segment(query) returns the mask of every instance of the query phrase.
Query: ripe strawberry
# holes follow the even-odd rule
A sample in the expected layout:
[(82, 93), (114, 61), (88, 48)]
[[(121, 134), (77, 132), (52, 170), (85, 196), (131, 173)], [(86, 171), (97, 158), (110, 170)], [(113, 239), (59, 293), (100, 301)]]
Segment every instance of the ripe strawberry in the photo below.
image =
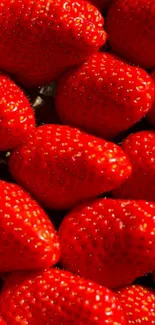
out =
[(0, 150), (6, 150), (14, 148), (20, 144), (25, 138), (30, 131), (34, 128), (35, 124), (34, 113), (26, 96), (20, 88), (7, 76), (0, 72)]
[(0, 325), (6, 325), (6, 324), (2, 318), (1, 316), (0, 318)]
[(33, 199), (17, 185), (1, 181), (0, 182), (0, 234), (1, 232), (0, 241), (0, 272), (9, 272), (14, 270), (18, 270), (45, 267), (55, 264), (59, 259), (59, 242), (53, 226), (45, 213)]
[[(155, 126), (155, 100), (154, 98), (154, 102), (151, 108), (151, 109), (147, 115), (147, 118), (152, 125)], [(154, 70), (151, 75), (152, 78), (154, 82), (154, 86), (155, 84), (155, 70)]]
[(78, 206), (65, 217), (59, 229), (59, 233), (61, 248), (61, 265), (72, 272), (112, 289), (127, 285), (133, 282), (136, 278), (152, 271), (155, 267), (155, 204), (144, 201), (134, 201), (107, 199), (100, 199), (88, 202)]
[(122, 145), (122, 149), (126, 152), (132, 164), (132, 173), (128, 180), (122, 185), (114, 190), (113, 193), (115, 197), (129, 199), (142, 199), (151, 201), (155, 201), (155, 180), (154, 182), (155, 176), (155, 132), (151, 131), (142, 131), (134, 134), (130, 134), (125, 140)]
[(0, 310), (5, 321), (9, 324), (18, 325), (18, 324), (41, 325), (61, 325), (81, 325), (85, 324), (94, 325), (101, 325), (105, 324), (110, 325), (124, 325), (126, 324), (120, 303), (115, 294), (111, 292), (107, 289), (96, 284), (75, 276), (68, 272), (56, 269), (49, 269), (51, 270), (46, 270), (27, 273), (20, 273), (18, 272), (9, 276), (3, 289), (0, 299)]
[(115, 0), (112, 4), (108, 12), (107, 23), (107, 30), (110, 43), (114, 51), (115, 51), (123, 56), (133, 63), (138, 64), (147, 69), (151, 69), (155, 68), (155, 7), (155, 0)]
[(104, 44), (106, 40), (106, 33), (102, 28), (104, 21), (99, 11), (89, 3), (81, 0), (74, 1), (68, 0), (50, 0), (35, 1), (27, 0), (2, 0), (0, 8), (0, 40), (0, 68), (1, 68), (15, 75), (18, 80), (27, 86), (35, 86), (47, 83), (55, 79), (68, 67), (83, 61), (90, 54), (98, 50), (100, 46)]
[(53, 125), (46, 125), (38, 127), (30, 136), (29, 140), (19, 147), (11, 154), (9, 162), (10, 171), (17, 182), (26, 188), (41, 202), (47, 207), (57, 209), (66, 209), (70, 208), (79, 202), (107, 191), (116, 187), (125, 180), (131, 173), (131, 166), (128, 159), (120, 147), (114, 144), (81, 132), (80, 130), (71, 128), (67, 126)]
[(150, 76), (144, 71), (142, 69), (130, 66), (124, 62), (107, 53), (96, 53), (91, 56), (87, 62), (63, 75), (58, 84), (58, 89), (56, 99), (56, 104), (59, 115), (63, 123), (82, 128), (84, 130), (109, 139), (117, 135), (122, 131), (127, 129), (143, 117), (148, 112), (152, 105), (154, 98), (154, 85)]
[(155, 293), (153, 290), (137, 285), (133, 285), (122, 289), (118, 292), (118, 296), (121, 302), (121, 303), (127, 323), (125, 324), (129, 325), (131, 324), (134, 325), (140, 324), (143, 325), (150, 325), (155, 323)]

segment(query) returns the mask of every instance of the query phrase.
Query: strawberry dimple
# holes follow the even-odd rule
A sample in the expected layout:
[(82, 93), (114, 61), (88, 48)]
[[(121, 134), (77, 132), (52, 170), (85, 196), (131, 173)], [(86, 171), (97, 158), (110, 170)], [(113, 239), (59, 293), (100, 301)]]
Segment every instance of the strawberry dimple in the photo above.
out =
[[(154, 235), (155, 223), (154, 219), (155, 205), (144, 201), (135, 201), (104, 199), (99, 199), (95, 201), (85, 203), (72, 210), (65, 218), (60, 226), (59, 234), (61, 245), (61, 262), (63, 267), (79, 275), (110, 288), (117, 288), (132, 283), (136, 278), (145, 274), (153, 270), (155, 262), (154, 256), (155, 246)], [(147, 264), (144, 262), (147, 258)]]
[(56, 264), (59, 258), (59, 242), (56, 233), (52, 224), (45, 213), (33, 199), (17, 185), (0, 181), (0, 230), (1, 234), (0, 241), (0, 272), (7, 272), (15, 270), (37, 268), (49, 266)]
[(11, 154), (9, 162), (10, 170), (13, 176), (19, 183), (25, 187), (40, 201), (49, 208), (62, 209), (70, 208), (79, 202), (107, 191), (117, 186), (125, 180), (131, 173), (131, 167), (128, 159), (124, 154), (120, 147), (112, 143), (99, 139), (67, 126), (51, 125), (46, 125), (38, 128), (30, 135), (29, 139), (26, 143), (19, 147)]
[(122, 131), (127, 129), (142, 118), (150, 109), (154, 99), (154, 85), (152, 79), (146, 72), (139, 68), (131, 66), (109, 54), (103, 53), (94, 53), (83, 65), (73, 69), (61, 77), (58, 83), (58, 87), (56, 97), (56, 105), (61, 121), (66, 124), (77, 127), (79, 127), (88, 132), (108, 139), (117, 135)]
[[(71, 273), (65, 271), (54, 269), (37, 272), (25, 273), (21, 274), (17, 273), (10, 275), (7, 280), (0, 298), (0, 310), (5, 320), (10, 324), (16, 325), (20, 323), (32, 325), (43, 325), (53, 324), (58, 325), (62, 324), (65, 325), (81, 325), (85, 324), (94, 325), (102, 325), (105, 323), (109, 325), (116, 324), (125, 325), (125, 320), (119, 301), (114, 293), (107, 289), (96, 284), (72, 275)], [(9, 311), (8, 310), (8, 305), (10, 306)]]

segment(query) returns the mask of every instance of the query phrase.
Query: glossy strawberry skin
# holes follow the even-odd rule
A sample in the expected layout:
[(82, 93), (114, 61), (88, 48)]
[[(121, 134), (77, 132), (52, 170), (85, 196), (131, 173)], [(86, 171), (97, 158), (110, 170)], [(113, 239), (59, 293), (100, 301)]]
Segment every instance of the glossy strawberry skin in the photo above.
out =
[(51, 266), (58, 262), (60, 253), (59, 240), (52, 224), (45, 213), (33, 199), (28, 194), (15, 184), (8, 183), (0, 180), (0, 230), (1, 234), (0, 239), (0, 272), (9, 272), (15, 270), (21, 270)]
[(116, 187), (126, 179), (131, 173), (131, 168), (129, 160), (124, 154), (120, 147), (114, 144), (89, 135), (80, 131), (81, 130), (71, 128), (67, 126), (53, 125), (46, 125), (37, 128), (30, 136), (28, 141), (24, 144), (16, 149), (11, 155), (9, 161), (10, 170), (16, 181), (26, 188), (40, 201), (49, 208), (60, 209), (67, 209), (84, 200), (93, 197)]
[(2, 318), (0, 316), (0, 325), (6, 325), (6, 324)]
[(27, 136), (32, 130), (35, 126), (35, 122), (34, 113), (32, 108), (26, 96), (20, 88), (6, 75), (0, 72), (0, 150), (7, 150), (12, 149), (16, 147), (23, 141), (24, 141)]
[(129, 199), (142, 199), (151, 201), (155, 201), (155, 181), (154, 183), (155, 175), (155, 163), (154, 165), (155, 157), (155, 132), (151, 131), (141, 131), (134, 134), (129, 135), (125, 140), (122, 145), (122, 149), (126, 152), (131, 162), (132, 166), (132, 173), (128, 180), (122, 185), (114, 190), (113, 193), (114, 197)]
[(0, 46), (0, 68), (13, 74), (24, 85), (29, 87), (36, 86), (48, 83), (55, 79), (69, 66), (83, 62), (88, 55), (98, 50), (100, 46), (104, 44), (106, 40), (106, 34), (102, 28), (104, 21), (101, 15), (97, 9), (87, 2), (80, 0), (74, 1), (54, 0), (50, 1), (46, 0), (38, 1), (22, 0), (7, 0), (9, 1), (2, 0), (0, 10), (0, 26), (1, 24), (0, 37), (1, 41)]
[(132, 324), (133, 325), (141, 324), (142, 325), (150, 325), (154, 323), (155, 319), (155, 294), (153, 290), (137, 285), (133, 285), (122, 289), (118, 291), (118, 298), (120, 299), (124, 314), (127, 322), (126, 324), (128, 325)]
[(155, 0), (115, 0), (112, 4), (108, 13), (106, 28), (107, 28), (108, 38), (113, 50), (130, 61), (143, 67), (146, 69), (151, 69), (155, 68), (155, 41), (154, 43), (155, 35)]
[[(147, 113), (147, 118), (152, 125), (155, 126), (155, 100), (154, 98), (154, 102), (151, 108), (151, 111), (150, 109), (148, 115)], [(153, 80), (155, 86), (155, 70), (154, 70), (151, 75), (151, 76)]]
[[(49, 270), (39, 271), (28, 273), (16, 273), (10, 276), (7, 280), (0, 298), (0, 310), (3, 317), (7, 323), (17, 325), (23, 321), (23, 324), (36, 325), (61, 325), (59, 324), (68, 325), (81, 325), (85, 324), (94, 325), (101, 325), (106, 324), (111, 325), (116, 324), (121, 325), (125, 325), (124, 316), (119, 301), (114, 293), (111, 292), (107, 289), (96, 284), (75, 276), (68, 272), (56, 269), (51, 269)], [(8, 305), (10, 306), (8, 312)]]
[(80, 276), (91, 279), (93, 281), (112, 289), (121, 287), (130, 284), (138, 277), (146, 274), (154, 269), (155, 261), (155, 238), (154, 234), (155, 226), (155, 222), (154, 218), (155, 212), (155, 204), (141, 201), (115, 200), (111, 199), (100, 199), (88, 202), (78, 206), (69, 213), (62, 222), (59, 229), (59, 234), (61, 246), (61, 265), (66, 269)]
[(144, 116), (148, 112), (152, 105), (154, 98), (154, 84), (150, 76), (143, 70), (139, 68), (130, 66), (121, 60), (107, 53), (95, 53), (82, 65), (71, 70), (61, 77), (58, 83), (58, 88), (56, 98), (56, 107), (62, 122), (69, 125), (82, 128), (85, 131), (108, 139), (112, 138), (130, 127)]

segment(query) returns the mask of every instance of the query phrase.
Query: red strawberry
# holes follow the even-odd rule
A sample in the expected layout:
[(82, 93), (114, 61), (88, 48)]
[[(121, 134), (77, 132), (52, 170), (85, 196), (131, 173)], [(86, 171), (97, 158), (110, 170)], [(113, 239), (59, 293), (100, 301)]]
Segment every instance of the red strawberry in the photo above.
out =
[(45, 213), (33, 199), (17, 185), (4, 182), (5, 181), (0, 181), (0, 234), (1, 232), (0, 241), (0, 272), (8, 272), (19, 269), (20, 270), (25, 269), (45, 267), (55, 264), (59, 259), (59, 242), (53, 226)]
[(20, 273), (18, 272), (9, 276), (3, 289), (0, 299), (0, 310), (2, 315), (6, 322), (10, 325), (26, 324), (31, 325), (78, 325), (82, 325), (86, 324), (91, 325), (101, 325), (105, 324), (110, 325), (124, 325), (126, 324), (119, 300), (116, 297), (116, 295), (107, 289), (96, 284), (75, 276), (68, 272), (51, 268), (50, 270), (39, 271), (28, 273)]
[[(147, 118), (152, 125), (155, 126), (155, 99), (151, 109), (148, 114), (147, 117)], [(152, 78), (154, 82), (154, 86), (155, 84), (155, 70), (154, 70), (151, 75)]]
[(112, 4), (108, 13), (107, 22), (107, 30), (110, 43), (113, 49), (124, 57), (136, 64), (140, 65), (147, 69), (151, 69), (155, 68), (155, 7), (155, 0), (115, 0)]
[(128, 159), (118, 145), (94, 137), (80, 131), (80, 130), (71, 128), (67, 126), (53, 125), (46, 125), (37, 128), (31, 135), (28, 141), (19, 147), (12, 153), (9, 162), (10, 170), (14, 178), (27, 189), (40, 201), (47, 207), (57, 209), (67, 209), (84, 200), (93, 197), (116, 187), (125, 180), (131, 173), (131, 166)]
[(20, 88), (7, 76), (1, 73), (0, 74), (0, 150), (6, 150), (14, 148), (20, 144), (25, 138), (30, 131), (34, 128), (35, 124), (34, 113), (26, 96)]
[(134, 134), (130, 134), (125, 140), (122, 145), (122, 149), (126, 152), (132, 164), (132, 174), (127, 181), (113, 192), (114, 196), (119, 198), (134, 199), (142, 199), (151, 201), (155, 201), (155, 132), (151, 131), (142, 131)]
[(127, 129), (143, 117), (150, 109), (154, 99), (154, 85), (152, 79), (146, 72), (141, 69), (127, 65), (127, 64), (111, 55), (106, 53), (96, 53), (91, 56), (87, 62), (62, 76), (58, 84), (58, 89), (56, 99), (56, 104), (58, 112), (63, 123), (82, 128), (90, 133), (96, 134), (102, 137), (109, 138), (113, 137), (122, 131)]
[(155, 269), (155, 204), (143, 201), (134, 201), (106, 199), (99, 199), (97, 200), (88, 202), (78, 206), (65, 217), (60, 226), (59, 233), (61, 248), (61, 262), (64, 267), (72, 272), (112, 289), (130, 284), (138, 277), (146, 274)]
[(20, 82), (27, 86), (35, 86), (47, 83), (53, 80), (69, 66), (82, 62), (90, 54), (98, 50), (100, 46), (104, 44), (106, 40), (106, 33), (102, 28), (104, 21), (99, 11), (89, 3), (81, 0), (74, 1), (70, 0), (59, 0), (53, 1), (43, 0), (39, 1), (23, 0), (2, 0), (0, 8), (0, 63), (1, 68), (15, 75)]
[(2, 318), (0, 316), (0, 325), (6, 325), (6, 324)]
[(145, 288), (141, 286), (137, 285), (133, 285), (122, 289), (118, 292), (118, 296), (121, 302), (121, 303), (127, 323), (125, 324), (130, 325), (135, 325), (139, 324), (144, 325), (150, 325), (155, 323), (155, 293), (153, 290)]

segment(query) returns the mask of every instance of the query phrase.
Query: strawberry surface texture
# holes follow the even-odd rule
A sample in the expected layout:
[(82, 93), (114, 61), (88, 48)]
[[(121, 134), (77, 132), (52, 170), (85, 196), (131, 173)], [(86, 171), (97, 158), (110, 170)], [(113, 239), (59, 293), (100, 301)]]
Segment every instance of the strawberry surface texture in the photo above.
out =
[[(17, 325), (19, 324), (40, 325), (44, 324), (45, 325), (53, 324), (58, 325), (62, 324), (66, 325), (77, 324), (81, 325), (85, 324), (96, 325), (101, 325), (105, 324), (112, 325), (126, 325), (123, 312), (116, 294), (105, 288), (87, 280), (77, 277), (66, 271), (55, 269), (49, 269), (51, 270), (38, 271), (27, 273), (15, 273), (11, 275), (7, 279), (0, 298), (0, 311), (5, 321), (9, 324)], [(8, 310), (8, 305), (10, 306), (9, 311)]]
[(0, 74), (0, 150), (6, 150), (11, 149), (16, 147), (23, 141), (24, 141), (27, 136), (35, 126), (35, 122), (34, 113), (32, 108), (26, 96), (22, 90), (7, 76), (1, 73)]
[(144, 201), (116, 200), (110, 199), (99, 199), (84, 204), (77, 207), (66, 216), (60, 227), (59, 232), (61, 247), (61, 262), (63, 267), (77, 274), (112, 289), (130, 284), (138, 277), (152, 271), (155, 264), (155, 241), (154, 237), (155, 225), (154, 214), (155, 216), (155, 204)]
[(104, 21), (99, 11), (88, 2), (80, 0), (73, 1), (69, 0), (39, 0), (35, 1), (31, 0), (2, 0), (0, 8), (0, 63), (0, 68), (5, 70), (15, 75), (18, 80), (27, 86), (38, 86), (49, 82), (55, 79), (68, 67), (83, 61), (90, 54), (98, 50), (100, 46), (104, 44), (106, 40), (106, 34), (102, 27), (104, 23)]
[(155, 325), (155, 0), (0, 0), (0, 7), (0, 325)]
[(61, 209), (68, 209), (80, 202), (86, 199), (99, 195), (116, 187), (128, 178), (131, 173), (131, 164), (121, 148), (115, 144), (84, 133), (77, 129), (71, 128), (67, 126), (55, 125), (45, 125), (35, 129), (24, 144), (18, 147), (11, 155), (9, 161), (9, 165), (11, 173), (18, 183), (25, 187), (29, 191), (41, 202), (48, 208)]
[(83, 65), (63, 75), (58, 84), (56, 100), (56, 105), (61, 121), (66, 124), (73, 126), (79, 127), (89, 132), (105, 138), (112, 138), (130, 127), (144, 116), (150, 109), (153, 103), (154, 97), (154, 84), (149, 75), (142, 69), (131, 66), (109, 54), (105, 53), (95, 53)]
[(119, 198), (142, 199), (146, 200), (155, 201), (155, 131), (140, 131), (142, 132), (137, 132), (128, 136), (124, 141), (122, 145), (122, 149), (126, 152), (131, 162), (132, 166), (132, 173), (128, 180), (121, 186), (117, 188), (113, 191), (114, 196)]
[(109, 39), (112, 49), (130, 61), (143, 67), (147, 69), (155, 69), (155, 41), (154, 43), (155, 35), (155, 0), (117, 0), (113, 1), (108, 13), (107, 22), (107, 30)]
[(123, 309), (127, 325), (133, 324), (134, 325), (138, 324), (145, 325), (150, 325), (154, 323), (155, 321), (155, 293), (153, 290), (143, 287), (139, 285), (133, 285), (122, 289), (118, 291), (118, 296), (121, 302), (121, 305)]
[(58, 262), (60, 254), (60, 247), (57, 235), (51, 222), (45, 213), (33, 199), (17, 185), (1, 181), (0, 182), (0, 234), (1, 232), (0, 241), (0, 272), (9, 272), (15, 270), (39, 268), (50, 266)]

